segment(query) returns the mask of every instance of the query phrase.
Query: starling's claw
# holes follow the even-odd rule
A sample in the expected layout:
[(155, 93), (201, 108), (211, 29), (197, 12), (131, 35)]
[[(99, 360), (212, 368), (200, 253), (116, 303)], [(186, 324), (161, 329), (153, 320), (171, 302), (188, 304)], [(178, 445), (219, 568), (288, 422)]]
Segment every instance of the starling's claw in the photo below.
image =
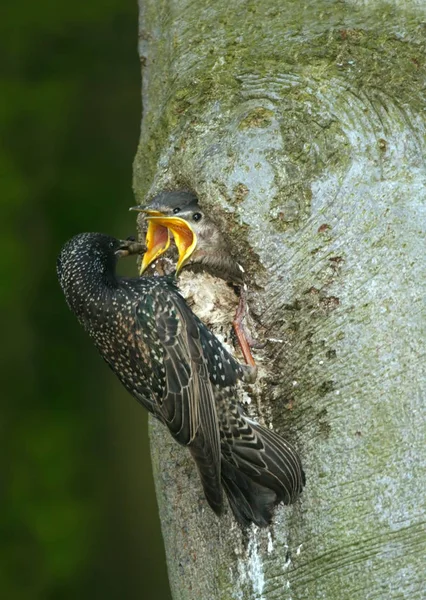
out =
[(247, 383), (251, 384), (255, 382), (257, 378), (258, 372), (258, 368), (255, 364), (254, 366), (249, 365), (245, 365), (243, 366), (244, 374), (244, 381)]

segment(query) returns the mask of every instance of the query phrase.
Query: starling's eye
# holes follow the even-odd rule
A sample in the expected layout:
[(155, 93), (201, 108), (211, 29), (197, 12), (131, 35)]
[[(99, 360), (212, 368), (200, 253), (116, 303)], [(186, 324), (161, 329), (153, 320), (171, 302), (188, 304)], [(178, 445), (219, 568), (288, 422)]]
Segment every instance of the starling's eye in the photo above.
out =
[(179, 212), (180, 212), (181, 209), (178, 207), (177, 207), (173, 209), (173, 213), (176, 214)]
[(201, 220), (202, 216), (202, 214), (200, 213), (194, 213), (193, 217), (192, 217), (194, 221), (198, 221)]

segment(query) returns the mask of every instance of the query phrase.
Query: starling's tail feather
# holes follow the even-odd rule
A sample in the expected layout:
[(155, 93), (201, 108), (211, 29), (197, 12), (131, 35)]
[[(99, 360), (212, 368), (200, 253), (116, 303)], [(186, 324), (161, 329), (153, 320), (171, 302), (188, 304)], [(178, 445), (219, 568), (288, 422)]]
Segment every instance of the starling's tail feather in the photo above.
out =
[(235, 517), (240, 524), (244, 526), (248, 526), (253, 522), (260, 527), (265, 527), (270, 524), (272, 517), (274, 508), (277, 502), (277, 496), (274, 491), (269, 489), (254, 482), (246, 475), (237, 468), (227, 461), (222, 461), (222, 483), (227, 495), (230, 506)]
[(218, 515), (222, 514), (223, 507), (223, 501), (222, 488), (220, 482), (220, 468), (216, 461), (213, 460), (212, 454), (210, 448), (205, 442), (204, 437), (200, 431), (195, 438), (189, 447), (190, 452), (196, 463), (206, 499), (213, 510)]
[[(253, 478), (256, 482), (271, 488), (277, 493), (279, 500), (286, 504), (290, 504), (296, 501), (302, 491), (305, 484), (305, 474), (302, 467), (300, 457), (294, 448), (282, 437), (273, 431), (262, 426), (256, 422), (251, 420), (246, 417), (246, 421), (251, 427), (260, 443), (263, 447), (259, 452), (261, 460), (265, 463), (265, 468), (257, 469), (255, 464), (255, 475)], [(248, 473), (252, 472), (250, 467), (239, 464), (240, 468), (244, 471), (248, 467)], [(242, 447), (240, 454), (242, 461), (247, 460)], [(238, 452), (239, 448), (237, 443), (236, 449)]]
[(243, 525), (252, 521), (262, 527), (270, 523), (274, 506), (280, 502), (287, 504), (295, 502), (302, 490), (305, 483), (305, 477), (299, 457), (293, 447), (280, 436), (274, 432), (249, 419), (238, 406), (239, 418), (238, 435), (234, 434), (231, 444), (227, 443), (222, 462), (222, 481), (232, 509), (236, 517)]

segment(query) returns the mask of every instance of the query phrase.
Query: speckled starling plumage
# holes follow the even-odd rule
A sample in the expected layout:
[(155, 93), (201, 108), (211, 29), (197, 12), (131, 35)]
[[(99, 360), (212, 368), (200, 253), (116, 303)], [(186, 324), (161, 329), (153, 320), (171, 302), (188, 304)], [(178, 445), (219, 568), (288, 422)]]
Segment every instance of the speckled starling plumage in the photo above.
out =
[(303, 487), (304, 476), (299, 457), (290, 444), (276, 434), (248, 418), (237, 401), (238, 380), (251, 380), (254, 370), (238, 363), (187, 306), (171, 278), (164, 277), (124, 278), (115, 274), (117, 258), (131, 253), (130, 244), (102, 234), (86, 233), (72, 238), (62, 249), (57, 265), (58, 277), (69, 307), (89, 335), (102, 356), (126, 388), (147, 410), (168, 427), (172, 435), (179, 443), (188, 447), (197, 465), (207, 502), (218, 515), (223, 509), (222, 486), (225, 490), (235, 518), (244, 526), (252, 522), (264, 527), (270, 522), (274, 506), (281, 501), (287, 504), (295, 501)]

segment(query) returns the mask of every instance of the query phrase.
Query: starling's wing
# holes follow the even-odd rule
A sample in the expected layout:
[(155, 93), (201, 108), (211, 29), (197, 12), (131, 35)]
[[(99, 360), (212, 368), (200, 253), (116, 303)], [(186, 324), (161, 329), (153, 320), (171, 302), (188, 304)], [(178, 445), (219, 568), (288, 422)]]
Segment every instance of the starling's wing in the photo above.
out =
[(143, 298), (137, 309), (137, 317), (146, 323), (148, 314), (152, 324), (147, 328), (151, 333), (151, 363), (156, 365), (157, 375), (162, 381), (163, 393), (157, 396), (157, 410), (161, 419), (168, 427), (172, 434), (179, 443), (189, 446), (198, 467), (207, 499), (216, 512), (219, 512), (222, 504), (220, 478), (220, 437), (214, 397), (206, 360), (203, 353), (198, 325), (194, 315), (178, 292), (170, 286), (164, 287), (159, 285), (150, 295)]
[(223, 346), (208, 328), (197, 318), (200, 334), (201, 345), (208, 364), (208, 369), (211, 380), (213, 384), (221, 388), (232, 388), (236, 385), (237, 381), (244, 378), (245, 374), (245, 367), (238, 362)]

